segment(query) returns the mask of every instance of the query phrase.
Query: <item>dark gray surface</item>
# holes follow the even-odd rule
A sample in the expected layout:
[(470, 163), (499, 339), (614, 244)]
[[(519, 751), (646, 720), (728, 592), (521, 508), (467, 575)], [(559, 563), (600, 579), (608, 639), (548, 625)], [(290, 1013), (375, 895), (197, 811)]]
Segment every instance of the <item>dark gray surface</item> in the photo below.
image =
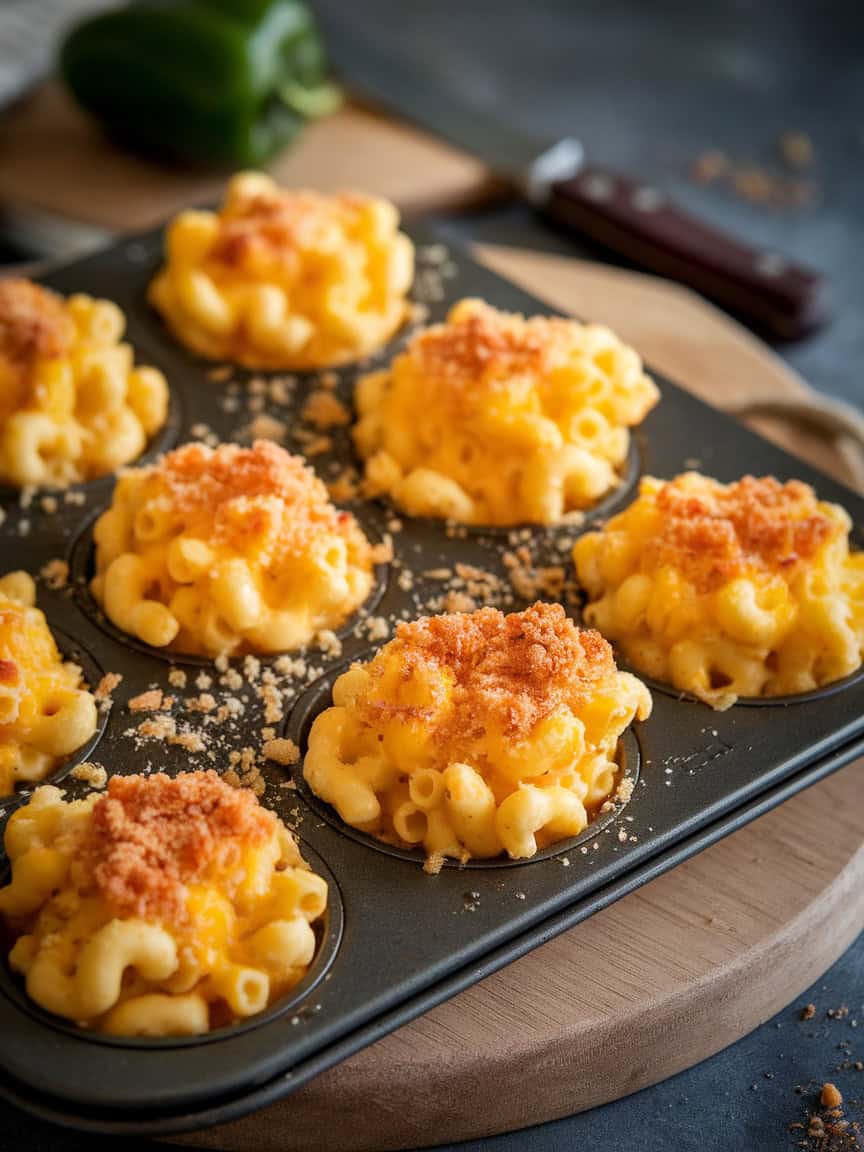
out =
[[(836, 318), (822, 333), (782, 352), (813, 385), (859, 403), (864, 397), (864, 324), (864, 6), (857, 0), (727, 0), (722, 4), (694, 3), (690, 0), (462, 0), (353, 0), (314, 0), (322, 19), (356, 29), (358, 46), (371, 35), (382, 48), (407, 58), (418, 71), (431, 72), (453, 96), (495, 110), (519, 127), (543, 135), (579, 135), (594, 161), (641, 175), (674, 194), (687, 207), (759, 246), (777, 248), (828, 273), (833, 285)], [(693, 160), (707, 148), (720, 148), (733, 157), (778, 166), (778, 138), (791, 129), (809, 134), (817, 156), (812, 173), (821, 191), (813, 208), (773, 210), (741, 200), (720, 188), (695, 186), (686, 177)], [(598, 255), (539, 225), (525, 208), (487, 212), (450, 223), (453, 235)]]

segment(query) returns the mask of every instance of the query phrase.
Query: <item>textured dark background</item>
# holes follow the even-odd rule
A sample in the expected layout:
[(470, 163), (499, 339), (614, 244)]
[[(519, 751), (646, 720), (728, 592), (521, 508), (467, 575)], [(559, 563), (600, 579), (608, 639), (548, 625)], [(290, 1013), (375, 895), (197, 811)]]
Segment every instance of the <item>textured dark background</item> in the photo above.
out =
[[(759, 245), (774, 247), (822, 269), (834, 284), (835, 316), (831, 325), (809, 340), (777, 349), (812, 385), (861, 405), (864, 395), (864, 12), (861, 0), (728, 0), (716, 5), (692, 0), (409, 0), (315, 0), (323, 20), (356, 29), (358, 52), (368, 36), (441, 84), (537, 133), (580, 135), (592, 160), (641, 175), (678, 196), (688, 207)], [(848, 1100), (864, 1097), (864, 1071), (836, 1069), (843, 1060), (864, 1060), (864, 937), (797, 1003), (727, 1051), (663, 1084), (587, 1114), (512, 1135), (460, 1145), (460, 1152), (546, 1152), (583, 1147), (605, 1152), (780, 1152), (796, 1148), (801, 1133), (787, 1133), (823, 1080), (834, 1079)], [(815, 201), (810, 207), (773, 209), (738, 198), (722, 187), (693, 185), (686, 177), (692, 162), (707, 149), (720, 149), (738, 161), (752, 161), (781, 174), (777, 141), (785, 131), (804, 131), (813, 142)], [(497, 241), (604, 259), (603, 254), (548, 230), (522, 205), (501, 205), (437, 221), (452, 239)], [(117, 1147), (117, 1143), (64, 1133), (0, 1106), (0, 1148), (41, 1152), (86, 1152)], [(801, 1023), (797, 1014), (807, 999), (818, 1004), (814, 1020)], [(846, 1019), (827, 1019), (826, 1010), (845, 1003), (851, 1009)], [(849, 1116), (864, 1121), (861, 1101), (849, 1108)], [(122, 1141), (128, 1152), (159, 1146)]]
[[(356, 52), (367, 37), (452, 93), (538, 134), (578, 135), (592, 161), (636, 173), (674, 194), (686, 206), (758, 245), (777, 249), (822, 269), (832, 279), (835, 321), (815, 337), (780, 351), (811, 384), (861, 404), (864, 399), (864, 7), (860, 0), (732, 0), (472, 0), (312, 0), (324, 23), (354, 30)], [(749, 160), (782, 174), (777, 142), (788, 131), (807, 133), (816, 157), (809, 175), (817, 187), (815, 204), (808, 208), (773, 209), (743, 200), (716, 186), (700, 187), (687, 180), (692, 161), (707, 149), (719, 148), (738, 161)], [(527, 208), (490, 209), (445, 223), (453, 237), (513, 243), (603, 258), (601, 253), (560, 237), (539, 223)]]

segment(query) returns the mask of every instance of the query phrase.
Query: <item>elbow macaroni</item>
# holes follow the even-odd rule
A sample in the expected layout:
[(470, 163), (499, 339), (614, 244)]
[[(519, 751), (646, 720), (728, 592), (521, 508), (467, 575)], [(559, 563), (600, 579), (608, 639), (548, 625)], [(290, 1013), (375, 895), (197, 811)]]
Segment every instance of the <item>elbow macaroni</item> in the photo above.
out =
[(290, 192), (279, 188), (269, 176), (255, 172), (238, 174), (231, 180), (224, 205), (219, 212), (182, 212), (168, 230), (166, 263), (151, 285), (150, 298), (181, 342), (203, 356), (266, 369), (312, 369), (360, 358), (383, 344), (404, 321), (407, 294), (413, 279), (413, 245), (398, 229), (398, 211), (387, 201), (357, 194), (327, 196), (308, 191)]
[(463, 300), (451, 309), (446, 322), (420, 332), (386, 370), (363, 376), (355, 391), (359, 419), (353, 433), (357, 449), (366, 462), (365, 490), (371, 496), (387, 494), (410, 515), (452, 519), (466, 523), (508, 525), (524, 522), (556, 523), (569, 513), (590, 506), (617, 484), (629, 447), (629, 427), (639, 423), (658, 400), (658, 390), (643, 370), (639, 356), (606, 328), (561, 318), (525, 317), (503, 313), (478, 300)]
[(29, 281), (11, 280), (0, 283), (0, 480), (17, 486), (66, 485), (107, 474), (138, 457), (167, 418), (168, 390), (164, 375), (153, 367), (134, 365), (131, 345), (120, 342), (126, 321), (116, 304), (76, 293), (66, 300)]
[(619, 770), (616, 760), (619, 737), (634, 718), (647, 718), (652, 706), (647, 690), (636, 677), (616, 670), (610, 648), (597, 633), (578, 630), (559, 605), (537, 603), (525, 612), (504, 616), (493, 608), (399, 624), (396, 636), (366, 665), (355, 664), (334, 683), (333, 705), (318, 716), (311, 730), (303, 771), (311, 791), (332, 805), (347, 824), (388, 842), (423, 847), (430, 858), (493, 857), (505, 852), (513, 858), (530, 858), (541, 848), (579, 833), (615, 788)]
[(611, 640), (637, 669), (689, 692), (720, 710), (732, 705), (739, 696), (754, 697), (806, 692), (848, 675), (861, 665), (864, 648), (864, 554), (849, 552), (849, 517), (840, 506), (817, 501), (812, 489), (796, 480), (781, 486), (776, 480), (748, 477), (727, 486), (695, 473), (686, 473), (669, 482), (645, 478), (636, 501), (599, 531), (583, 535), (573, 547), (577, 575), (588, 595), (584, 618)]
[(88, 741), (96, 730), (98, 716), (94, 698), (82, 685), (82, 670), (73, 663), (63, 661), (52, 636), (44, 614), (35, 607), (35, 584), (25, 572), (14, 572), (0, 578), (0, 796), (11, 794), (17, 781), (40, 781), (60, 763)]
[(241, 651), (272, 652), (295, 649), (311, 641), (319, 630), (336, 628), (367, 598), (372, 586), (372, 549), (352, 515), (331, 506), (324, 486), (303, 462), (271, 442), (257, 441), (250, 450), (227, 444), (214, 450), (195, 443), (173, 451), (152, 467), (124, 472), (118, 480), (112, 504), (95, 525), (96, 575), (90, 587), (114, 625), (155, 647), (214, 655)]
[[(5, 843), (12, 866), (12, 881), (0, 891), (0, 913), (16, 938), (9, 957), (12, 969), (24, 976), (28, 995), (44, 1009), (93, 1030), (124, 1035), (196, 1034), (262, 1012), (304, 977), (318, 949), (314, 927), (327, 909), (327, 882), (308, 869), (291, 834), (274, 815), (260, 808), (250, 793), (234, 790), (210, 772), (182, 774), (172, 781), (164, 776), (112, 778), (107, 796), (67, 802), (58, 788), (43, 786), (9, 819)], [(99, 840), (100, 820), (110, 805), (114, 841)], [(133, 852), (145, 840), (159, 864)], [(125, 828), (126, 840), (115, 835), (118, 822)], [(211, 824), (192, 847), (205, 819)], [(207, 841), (218, 836), (223, 852)]]

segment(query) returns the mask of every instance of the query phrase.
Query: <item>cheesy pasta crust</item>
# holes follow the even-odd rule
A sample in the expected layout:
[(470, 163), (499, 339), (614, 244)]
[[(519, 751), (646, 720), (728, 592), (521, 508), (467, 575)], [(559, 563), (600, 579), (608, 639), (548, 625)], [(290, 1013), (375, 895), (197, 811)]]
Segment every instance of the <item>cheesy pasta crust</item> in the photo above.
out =
[(597, 632), (578, 629), (559, 605), (537, 603), (525, 611), (505, 616), (495, 608), (426, 618), (398, 625), (396, 635), (368, 664), (355, 664), (334, 682), (333, 705), (318, 716), (311, 730), (303, 771), (312, 792), (334, 806), (345, 823), (393, 844), (424, 847), (430, 859), (508, 856), (528, 859), (541, 848), (579, 834), (616, 786), (618, 739), (631, 721), (650, 715), (651, 695), (635, 676), (617, 671), (610, 647)]
[(214, 771), (164, 775), (112, 777), (106, 794), (66, 802), (60, 789), (44, 785), (9, 820), (4, 841), (12, 866), (11, 882), (0, 890), (0, 913), (15, 940), (9, 956), (10, 968), (24, 976), (29, 997), (43, 1008), (91, 1030), (126, 1035), (175, 1035), (203, 1033), (263, 1011), (302, 979), (316, 954), (315, 925), (327, 906), (327, 883), (308, 868), (290, 831), (248, 791), (230, 788)]
[(448, 518), (471, 524), (508, 525), (529, 522), (550, 524), (591, 505), (616, 485), (629, 448), (629, 427), (639, 423), (660, 398), (656, 386), (643, 371), (640, 357), (606, 328), (557, 317), (532, 317), (503, 313), (479, 300), (466, 299), (453, 306), (446, 320), (417, 334), (386, 370), (367, 374), (358, 384), (355, 398), (359, 416), (353, 438), (364, 461), (366, 495), (388, 495), (410, 515)]
[(118, 479), (112, 504), (95, 524), (96, 573), (90, 588), (115, 626), (155, 647), (213, 655), (247, 652), (266, 653), (296, 649), (311, 641), (320, 630), (338, 627), (367, 597), (373, 584), (373, 550), (353, 516), (332, 506), (323, 484), (302, 460), (269, 441), (258, 441), (249, 449), (227, 444), (214, 449), (195, 442), (169, 453), (150, 468), (126, 470)]
[(35, 607), (36, 592), (32, 577), (20, 570), (0, 578), (0, 796), (11, 794), (17, 782), (40, 781), (92, 737), (96, 730), (98, 717), (95, 700), (83, 684), (81, 668), (62, 659), (43, 613)]
[(585, 534), (574, 545), (576, 572), (589, 597), (584, 619), (617, 645), (634, 668), (693, 694), (719, 710), (732, 706), (738, 697), (775, 696), (809, 691), (848, 675), (860, 667), (864, 650), (864, 554), (849, 552), (850, 518), (840, 506), (818, 501), (811, 487), (801, 482), (748, 476), (728, 486), (691, 471), (668, 481), (644, 478), (638, 499), (598, 531)]
[(168, 230), (165, 265), (151, 284), (150, 299), (181, 342), (200, 355), (264, 369), (314, 369), (362, 357), (382, 345), (405, 319), (407, 293), (413, 280), (413, 244), (399, 229), (398, 211), (388, 201), (358, 194), (331, 195), (281, 189), (263, 172), (237, 174), (229, 184), (225, 201), (219, 212), (189, 211), (178, 216)]
[(122, 312), (114, 303), (77, 294), (66, 299), (28, 280), (0, 280), (0, 481), (17, 486), (64, 486), (107, 474), (140, 456), (149, 440), (167, 421), (168, 390), (164, 375), (153, 367), (134, 365), (132, 348), (121, 340), (126, 323)]

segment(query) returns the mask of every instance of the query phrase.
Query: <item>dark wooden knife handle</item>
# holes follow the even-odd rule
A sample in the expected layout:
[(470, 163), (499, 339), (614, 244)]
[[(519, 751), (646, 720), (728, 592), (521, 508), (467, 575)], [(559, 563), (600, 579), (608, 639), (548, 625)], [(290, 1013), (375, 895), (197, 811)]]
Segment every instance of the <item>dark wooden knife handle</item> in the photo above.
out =
[(555, 222), (586, 236), (644, 269), (687, 284), (776, 338), (789, 340), (799, 338), (823, 324), (829, 317), (827, 282), (817, 271), (792, 263), (776, 252), (751, 248), (679, 209), (659, 190), (606, 170), (586, 167), (575, 177), (552, 185), (544, 211)]

